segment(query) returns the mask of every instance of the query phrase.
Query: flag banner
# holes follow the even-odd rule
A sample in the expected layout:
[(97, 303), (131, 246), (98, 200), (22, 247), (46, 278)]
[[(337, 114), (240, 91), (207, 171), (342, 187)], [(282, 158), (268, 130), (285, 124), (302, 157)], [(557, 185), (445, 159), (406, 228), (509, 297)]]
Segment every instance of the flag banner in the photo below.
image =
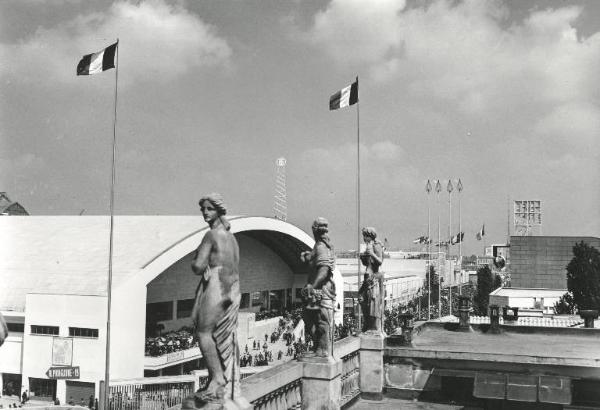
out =
[(476, 238), (477, 240), (481, 240), (484, 235), (485, 237), (485, 225), (483, 225), (481, 230), (476, 234)]
[(429, 238), (426, 236), (422, 236), (418, 238), (417, 237), (414, 241), (413, 239), (413, 243), (418, 244), (427, 244), (431, 242)]
[(450, 241), (451, 244), (454, 245), (459, 243), (463, 241), (464, 236), (464, 232), (460, 232), (452, 237)]
[(118, 43), (117, 42), (98, 52), (86, 55), (79, 61), (77, 68), (77, 75), (90, 75), (99, 73), (115, 67), (115, 56)]
[(358, 77), (355, 82), (341, 90), (337, 92), (331, 96), (329, 104), (330, 110), (335, 110), (352, 105), (358, 102)]

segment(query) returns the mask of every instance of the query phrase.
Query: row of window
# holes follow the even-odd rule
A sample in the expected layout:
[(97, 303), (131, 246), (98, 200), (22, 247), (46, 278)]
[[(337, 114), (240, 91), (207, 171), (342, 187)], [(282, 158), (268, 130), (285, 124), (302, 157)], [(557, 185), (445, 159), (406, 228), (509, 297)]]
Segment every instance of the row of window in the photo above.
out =
[[(263, 309), (282, 309), (285, 304), (291, 305), (292, 299), (292, 288), (286, 289), (270, 290), (251, 292), (242, 294), (240, 308), (259, 307)], [(146, 321), (149, 323), (155, 323), (161, 321), (173, 320), (173, 315), (174, 305), (172, 301), (149, 303), (146, 308)], [(175, 304), (176, 314), (175, 318), (179, 319), (191, 317), (195, 299), (185, 299), (181, 300), (177, 300)], [(301, 298), (299, 293), (301, 289), (297, 289), (297, 293), (296, 298)]]
[[(98, 338), (98, 329), (89, 328), (69, 327), (69, 337)], [(59, 326), (53, 326), (31, 325), (31, 334), (44, 335), (48, 335), (59, 336)]]

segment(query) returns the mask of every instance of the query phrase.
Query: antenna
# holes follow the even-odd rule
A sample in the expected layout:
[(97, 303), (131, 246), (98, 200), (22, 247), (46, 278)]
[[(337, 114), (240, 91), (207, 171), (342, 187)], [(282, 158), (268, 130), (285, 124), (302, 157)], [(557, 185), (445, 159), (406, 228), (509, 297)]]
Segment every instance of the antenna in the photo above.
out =
[(286, 158), (281, 157), (276, 160), (276, 169), (275, 188), (274, 203), (273, 210), (275, 218), (279, 219), (283, 221), (287, 221), (287, 204), (286, 181)]

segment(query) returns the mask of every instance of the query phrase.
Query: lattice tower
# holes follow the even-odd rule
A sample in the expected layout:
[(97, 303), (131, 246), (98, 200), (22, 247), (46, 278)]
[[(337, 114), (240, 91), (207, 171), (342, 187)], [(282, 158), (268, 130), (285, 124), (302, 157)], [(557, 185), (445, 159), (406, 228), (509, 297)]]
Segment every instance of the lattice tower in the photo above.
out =
[(282, 157), (276, 160), (276, 169), (275, 188), (274, 203), (273, 210), (275, 218), (279, 219), (283, 221), (287, 221), (287, 204), (286, 181), (286, 159)]

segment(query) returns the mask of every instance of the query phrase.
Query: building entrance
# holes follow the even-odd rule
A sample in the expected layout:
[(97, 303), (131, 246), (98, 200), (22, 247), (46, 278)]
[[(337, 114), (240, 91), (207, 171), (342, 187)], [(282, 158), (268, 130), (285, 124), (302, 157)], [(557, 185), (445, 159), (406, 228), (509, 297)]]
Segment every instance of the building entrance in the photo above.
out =
[(76, 405), (82, 405), (87, 407), (89, 403), (90, 396), (95, 397), (95, 384), (93, 383), (66, 380), (66, 393), (67, 403), (72, 400)]

